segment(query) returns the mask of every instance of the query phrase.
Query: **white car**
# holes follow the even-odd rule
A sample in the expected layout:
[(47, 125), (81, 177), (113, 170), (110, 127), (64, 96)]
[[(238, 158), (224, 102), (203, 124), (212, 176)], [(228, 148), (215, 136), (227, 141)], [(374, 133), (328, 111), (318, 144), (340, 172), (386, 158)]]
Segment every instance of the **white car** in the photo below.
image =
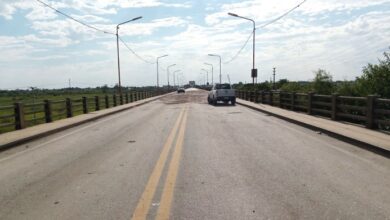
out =
[(229, 102), (233, 105), (235, 105), (236, 102), (235, 91), (236, 90), (232, 89), (231, 85), (227, 83), (223, 84), (215, 84), (212, 88), (208, 95), (208, 103), (216, 105), (218, 101), (222, 101), (226, 104), (230, 103)]

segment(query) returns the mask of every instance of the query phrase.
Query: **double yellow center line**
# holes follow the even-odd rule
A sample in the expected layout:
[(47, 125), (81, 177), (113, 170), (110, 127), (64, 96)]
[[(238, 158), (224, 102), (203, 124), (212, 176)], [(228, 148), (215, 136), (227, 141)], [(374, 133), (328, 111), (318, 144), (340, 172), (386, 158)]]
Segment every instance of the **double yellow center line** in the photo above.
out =
[(174, 189), (176, 182), (184, 139), (186, 124), (187, 122), (188, 106), (184, 106), (181, 110), (178, 118), (165, 143), (158, 159), (141, 197), (137, 205), (132, 217), (133, 220), (139, 220), (146, 219), (151, 204), (159, 182), (170, 151), (173, 145), (177, 133), (176, 142), (169, 166), (160, 202), (160, 205), (156, 216), (156, 220), (169, 219), (170, 211), (173, 197)]

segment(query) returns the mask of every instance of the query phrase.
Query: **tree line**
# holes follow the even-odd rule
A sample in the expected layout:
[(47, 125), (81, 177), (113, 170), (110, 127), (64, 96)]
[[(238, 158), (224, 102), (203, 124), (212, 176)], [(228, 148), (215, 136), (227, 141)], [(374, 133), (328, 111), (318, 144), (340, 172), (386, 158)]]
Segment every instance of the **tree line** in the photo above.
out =
[(269, 81), (253, 85), (254, 84), (247, 84), (239, 83), (234, 85), (235, 89), (252, 90), (274, 90), (272, 89), (288, 92), (303, 92), (301, 93), (313, 92), (320, 94), (329, 95), (335, 93), (346, 96), (359, 96), (376, 95), (385, 98), (390, 98), (390, 52), (383, 52), (383, 59), (379, 59), (377, 64), (373, 64), (369, 63), (363, 67), (362, 75), (351, 81), (333, 81), (333, 77), (331, 73), (323, 69), (314, 70), (314, 78), (310, 81), (293, 82), (286, 79), (282, 79), (275, 83), (275, 85)]

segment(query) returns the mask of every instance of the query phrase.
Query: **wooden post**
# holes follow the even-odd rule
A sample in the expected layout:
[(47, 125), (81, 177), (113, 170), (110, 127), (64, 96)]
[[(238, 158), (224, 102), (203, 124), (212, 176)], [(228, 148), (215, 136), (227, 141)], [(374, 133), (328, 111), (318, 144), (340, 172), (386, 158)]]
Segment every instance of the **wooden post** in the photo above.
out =
[(259, 103), (259, 92), (257, 89), (255, 92), (255, 101), (253, 102), (258, 103)]
[(88, 113), (88, 110), (87, 97), (82, 97), (82, 102), (83, 112), (84, 114)]
[(283, 94), (280, 90), (279, 95), (279, 102), (278, 107), (281, 108), (282, 108), (283, 104), (282, 106), (282, 100)]
[(295, 104), (296, 94), (297, 93), (293, 92), (291, 94), (291, 110), (294, 111), (295, 109)]
[(130, 92), (130, 102), (134, 102), (133, 92)]
[(109, 99), (108, 95), (105, 95), (105, 107), (106, 109), (109, 108)]
[(66, 110), (67, 118), (73, 117), (73, 114), (72, 101), (70, 98), (66, 98)]
[(261, 99), (261, 103), (264, 104), (265, 102), (265, 98), (264, 97), (265, 95), (263, 89), (260, 94)]
[(100, 110), (100, 103), (99, 96), (95, 96), (95, 110), (98, 111)]
[(307, 97), (307, 114), (311, 115), (312, 113), (312, 105), (313, 97), (314, 93), (313, 92), (309, 92), (307, 95), (308, 99)]
[(23, 103), (19, 103), (19, 102), (14, 104), (15, 122), (15, 129), (17, 130), (24, 129), (26, 126), (24, 115), (24, 107)]
[(113, 98), (113, 105), (114, 107), (118, 105), (117, 104), (116, 96), (114, 93)]
[(272, 107), (273, 103), (273, 92), (271, 91), (269, 91), (269, 105), (271, 105)]
[(336, 93), (332, 94), (331, 101), (331, 119), (333, 120), (337, 120), (337, 102), (338, 94), (334, 94)]
[(367, 95), (366, 119), (367, 117), (366, 123), (366, 127), (370, 129), (375, 129), (376, 127), (375, 118), (375, 106), (376, 98), (378, 98), (374, 95), (369, 95), (368, 97)]
[(123, 95), (121, 93), (119, 96), (120, 105), (123, 105)]
[(129, 94), (127, 93), (126, 92), (125, 97), (126, 103), (129, 103)]
[(49, 123), (53, 121), (52, 116), (52, 109), (51, 102), (48, 100), (44, 100), (44, 105), (45, 119), (46, 123)]

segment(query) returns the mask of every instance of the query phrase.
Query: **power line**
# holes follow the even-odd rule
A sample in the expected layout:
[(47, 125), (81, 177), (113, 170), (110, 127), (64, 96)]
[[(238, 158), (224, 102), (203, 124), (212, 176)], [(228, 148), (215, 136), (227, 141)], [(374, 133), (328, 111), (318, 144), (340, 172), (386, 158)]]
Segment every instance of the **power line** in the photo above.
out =
[(125, 41), (120, 37), (119, 36), (120, 41), (124, 44), (129, 51), (139, 59), (146, 63), (150, 64), (154, 64), (157, 62), (152, 62), (148, 61), (139, 55), (125, 43)]
[[(308, 0), (304, 0), (296, 6), (291, 9), (280, 16), (264, 24), (257, 27), (256, 28), (256, 29), (261, 28), (263, 28), (267, 26), (276, 22), (286, 16), (299, 7)], [(244, 44), (238, 51), (229, 61), (224, 62), (222, 63), (227, 64), (235, 60), (246, 46), (248, 43), (250, 39), (253, 35), (253, 32), (251, 32), (251, 33), (248, 37), (245, 43)]]
[(251, 33), (248, 37), (245, 43), (244, 44), (238, 51), (229, 61), (223, 62), (223, 64), (227, 64), (235, 60), (246, 46), (253, 35), (253, 32), (251, 32)]
[[(40, 0), (35, 0), (38, 2), (60, 14), (82, 25), (91, 29), (93, 29), (96, 31), (101, 32), (105, 34), (116, 35), (116, 34), (100, 29), (93, 26), (85, 23), (55, 8), (44, 2)], [(133, 50), (119, 37), (119, 38), (129, 51), (134, 54), (137, 58), (147, 63), (151, 64), (155, 64), (155, 62), (153, 62), (153, 63), (146, 60), (139, 55)]]
[(257, 27), (256, 26), (256, 30), (258, 28), (263, 28), (273, 23), (274, 23), (279, 20), (286, 16), (296, 9), (298, 8), (308, 0), (305, 0), (303, 1), (296, 6), (291, 9), (280, 16), (264, 24)]
[(49, 8), (62, 15), (80, 24), (96, 31), (101, 32), (107, 34), (115, 35), (116, 34), (100, 29), (85, 23), (77, 19), (72, 17), (73, 16), (68, 15), (65, 13), (61, 11), (56, 9), (48, 4), (40, 0), (35, 0), (38, 2)]

